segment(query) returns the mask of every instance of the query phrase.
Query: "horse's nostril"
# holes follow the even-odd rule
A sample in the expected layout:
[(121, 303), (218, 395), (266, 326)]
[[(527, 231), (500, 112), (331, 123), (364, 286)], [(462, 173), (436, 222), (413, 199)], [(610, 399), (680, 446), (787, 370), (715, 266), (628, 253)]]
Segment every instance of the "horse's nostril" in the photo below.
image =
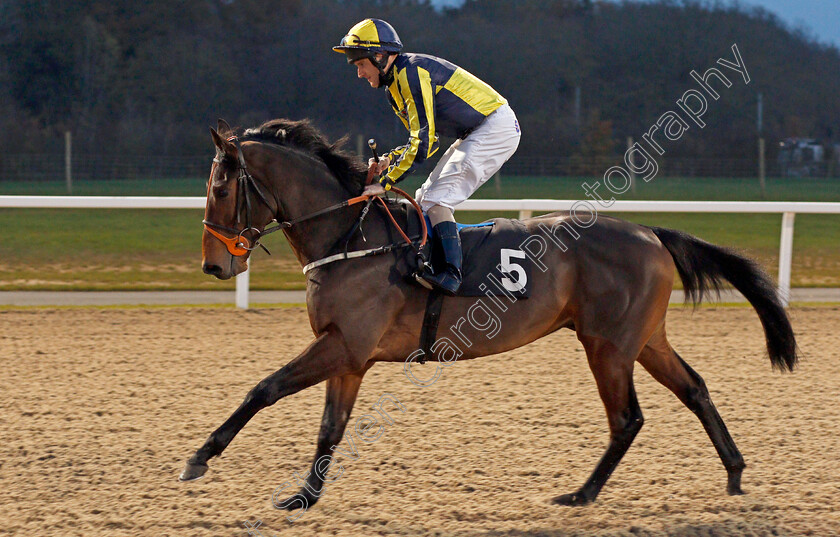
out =
[(218, 265), (203, 263), (202, 268), (204, 273), (210, 275), (219, 276), (222, 272), (222, 268)]

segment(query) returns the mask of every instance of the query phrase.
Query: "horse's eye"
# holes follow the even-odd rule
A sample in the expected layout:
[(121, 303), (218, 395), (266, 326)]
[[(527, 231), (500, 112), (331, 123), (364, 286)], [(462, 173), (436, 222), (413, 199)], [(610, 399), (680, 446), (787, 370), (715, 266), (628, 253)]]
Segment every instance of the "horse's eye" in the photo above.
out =
[(218, 190), (216, 194), (217, 198), (224, 198), (228, 196), (229, 194), (229, 190), (225, 188)]

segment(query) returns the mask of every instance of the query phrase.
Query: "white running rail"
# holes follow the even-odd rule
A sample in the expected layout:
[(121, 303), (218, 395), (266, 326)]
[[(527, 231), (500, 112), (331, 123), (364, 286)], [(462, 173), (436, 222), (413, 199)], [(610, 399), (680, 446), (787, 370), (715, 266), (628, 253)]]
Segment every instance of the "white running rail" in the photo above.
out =
[[(794, 222), (796, 213), (811, 214), (840, 214), (840, 202), (810, 202), (670, 201), (645, 201), (617, 200), (607, 209), (597, 207), (605, 212), (662, 212), (685, 213), (767, 213), (782, 214), (779, 266), (778, 292), (783, 304), (789, 304)], [(105, 196), (0, 196), (0, 208), (140, 209), (200, 209), (205, 207), (206, 197), (127, 197)], [(535, 212), (569, 210), (578, 200), (518, 199), (514, 200), (467, 200), (458, 206), (458, 211), (518, 211), (520, 219), (529, 217)], [(248, 308), (249, 275), (247, 271), (236, 278), (236, 307)]]

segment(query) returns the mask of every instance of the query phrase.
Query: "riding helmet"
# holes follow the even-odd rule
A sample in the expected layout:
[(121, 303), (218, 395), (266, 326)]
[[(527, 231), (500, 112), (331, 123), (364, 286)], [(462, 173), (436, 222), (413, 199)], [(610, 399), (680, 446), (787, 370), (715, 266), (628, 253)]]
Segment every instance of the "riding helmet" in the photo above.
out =
[(376, 63), (374, 55), (378, 53), (384, 54), (393, 53), (398, 53), (403, 47), (401, 40), (395, 30), (388, 22), (378, 19), (366, 19), (353, 26), (343, 38), (338, 46), (333, 47), (334, 51), (345, 54), (349, 63), (364, 58), (369, 58)]

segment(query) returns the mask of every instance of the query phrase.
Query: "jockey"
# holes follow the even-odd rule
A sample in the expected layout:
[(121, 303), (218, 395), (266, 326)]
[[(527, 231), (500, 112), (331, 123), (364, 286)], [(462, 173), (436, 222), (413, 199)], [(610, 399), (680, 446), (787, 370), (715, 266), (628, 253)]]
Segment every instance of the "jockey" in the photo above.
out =
[(379, 160), (377, 172), (383, 174), (379, 183), (368, 186), (363, 193), (377, 196), (406, 177), (413, 167), (434, 154), (439, 148), (439, 135), (458, 138), (444, 154), (428, 178), (414, 196), (429, 217), (444, 255), (446, 266), (436, 273), (422, 276), (427, 282), (449, 294), (455, 294), (461, 283), (462, 252), (460, 239), (453, 215), (454, 207), (465, 200), (501, 168), (517, 149), (520, 139), (520, 129), (516, 116), (504, 97), (487, 84), (462, 68), (443, 59), (428, 55), (401, 52), (402, 44), (394, 28), (387, 22), (377, 19), (365, 19), (351, 28), (334, 51), (345, 54), (348, 62), (357, 68), (357, 77), (366, 79), (372, 88), (384, 88), (392, 108), (409, 132), (408, 143), (392, 150)]

